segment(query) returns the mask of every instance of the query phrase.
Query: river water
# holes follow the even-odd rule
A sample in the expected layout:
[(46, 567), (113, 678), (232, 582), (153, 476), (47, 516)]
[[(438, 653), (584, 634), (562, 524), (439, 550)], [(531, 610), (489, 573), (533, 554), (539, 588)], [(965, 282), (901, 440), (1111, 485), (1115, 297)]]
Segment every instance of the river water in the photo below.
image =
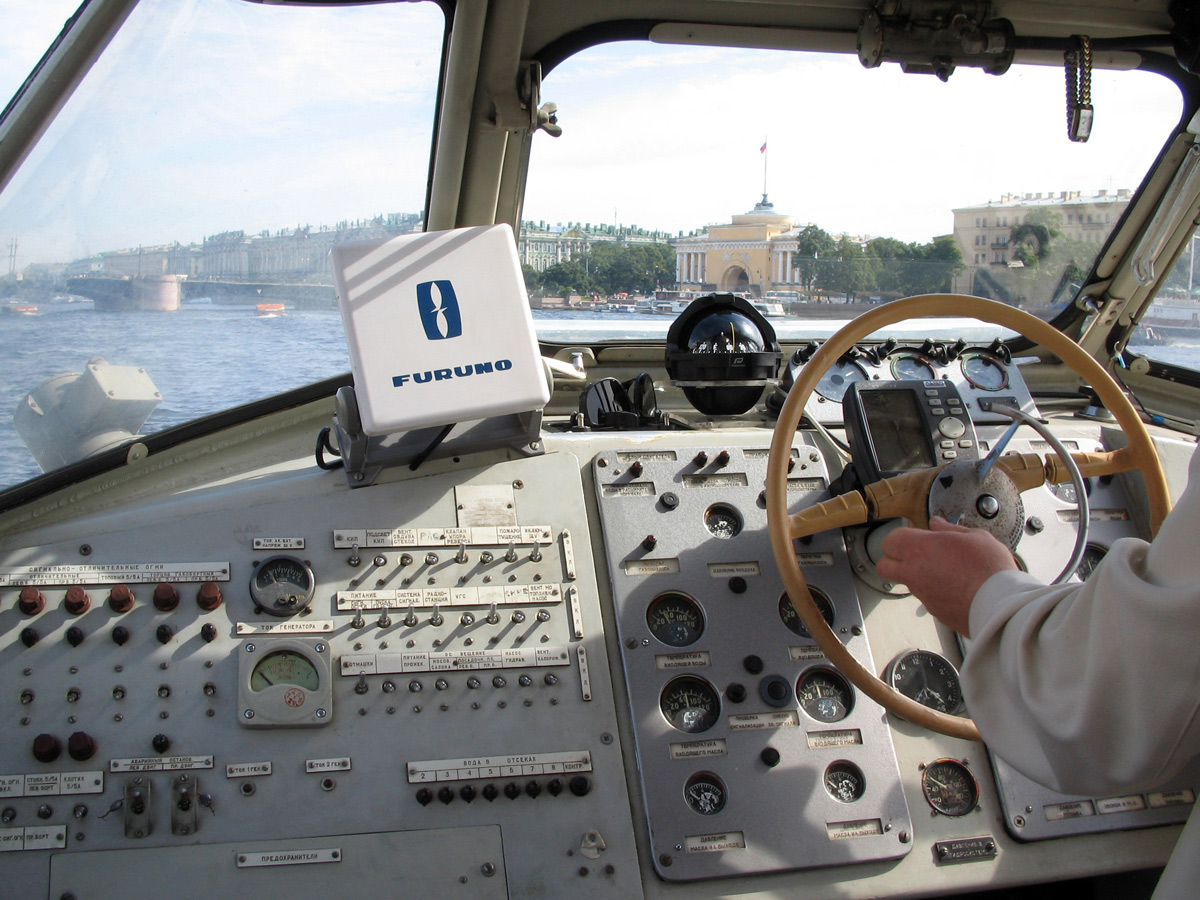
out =
[[(0, 357), (5, 361), (7, 374), (0, 384), (0, 490), (37, 475), (40, 471), (12, 426), (11, 413), (33, 387), (58, 374), (82, 371), (89, 359), (98, 355), (111, 364), (145, 367), (163, 399), (142, 431), (162, 430), (205, 415), (348, 371), (350, 367), (338, 310), (298, 310), (281, 317), (258, 317), (252, 307), (194, 306), (169, 314), (94, 311), (89, 303), (43, 306), (46, 312), (38, 316), (6, 315), (0, 318)], [(662, 316), (595, 315), (578, 311), (540, 311), (535, 311), (535, 325), (551, 339), (575, 339), (664, 338), (671, 320)], [(1200, 369), (1199, 341), (1143, 349), (1152, 358)], [(813, 322), (813, 336), (826, 336), (835, 322)], [(774, 320), (787, 323), (789, 333), (795, 320)]]

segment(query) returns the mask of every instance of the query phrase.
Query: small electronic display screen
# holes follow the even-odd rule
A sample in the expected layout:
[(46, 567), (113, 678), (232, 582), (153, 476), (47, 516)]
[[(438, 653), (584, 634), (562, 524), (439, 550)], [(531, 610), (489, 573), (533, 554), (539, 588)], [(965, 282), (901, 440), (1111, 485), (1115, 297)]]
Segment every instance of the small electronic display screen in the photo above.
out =
[(902, 472), (936, 465), (926, 424), (915, 393), (909, 390), (875, 390), (861, 392), (860, 397), (863, 414), (880, 472)]

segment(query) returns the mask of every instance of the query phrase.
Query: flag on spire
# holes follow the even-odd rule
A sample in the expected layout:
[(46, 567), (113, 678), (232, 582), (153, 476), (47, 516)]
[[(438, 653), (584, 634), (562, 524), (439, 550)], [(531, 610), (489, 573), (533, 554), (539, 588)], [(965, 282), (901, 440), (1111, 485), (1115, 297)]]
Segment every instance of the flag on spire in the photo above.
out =
[(764, 142), (760, 149), (760, 153), (765, 153), (767, 149), (767, 143), (765, 140)]

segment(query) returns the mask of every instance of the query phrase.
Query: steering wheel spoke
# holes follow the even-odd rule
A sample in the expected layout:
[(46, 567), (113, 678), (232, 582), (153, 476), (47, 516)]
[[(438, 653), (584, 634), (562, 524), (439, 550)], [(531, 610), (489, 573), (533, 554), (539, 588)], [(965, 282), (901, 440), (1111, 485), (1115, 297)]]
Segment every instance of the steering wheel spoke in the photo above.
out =
[(867, 505), (861, 494), (850, 492), (815, 504), (790, 517), (789, 522), (789, 536), (793, 540), (836, 528), (846, 527), (866, 522), (869, 517)]
[[(1127, 447), (1112, 451), (1090, 452), (1074, 452), (1071, 454), (1083, 478), (1106, 476), (1123, 472), (1142, 469), (1144, 467), (1131, 447)], [(1046, 482), (1057, 483), (1069, 481), (1071, 476), (1064, 463), (1055, 456), (1047, 458), (1046, 471)]]

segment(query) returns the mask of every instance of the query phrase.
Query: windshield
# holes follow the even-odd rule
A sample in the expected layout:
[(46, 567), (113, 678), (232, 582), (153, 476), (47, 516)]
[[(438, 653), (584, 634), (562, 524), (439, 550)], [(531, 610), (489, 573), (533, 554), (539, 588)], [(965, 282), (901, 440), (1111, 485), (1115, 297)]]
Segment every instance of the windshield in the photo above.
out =
[[(0, 489), (130, 439), (349, 370), (327, 257), (333, 244), (421, 231), (445, 20), (436, 3), (284, 8), (235, 0), (143, 0), (0, 198), (0, 238), (8, 264), (0, 273), (0, 319), (7, 374), (0, 386)], [(847, 318), (899, 296), (949, 290), (1005, 300), (1049, 317), (1069, 302), (1180, 114), (1179, 90), (1151, 72), (1094, 72), (1096, 125), (1086, 145), (1066, 140), (1062, 68), (1014, 68), (1000, 78), (961, 68), (946, 83), (890, 66), (865, 70), (855, 57), (634, 43), (597, 45), (551, 69), (541, 99), (555, 105), (562, 137), (535, 134), (518, 244), (540, 338), (552, 341), (663, 340), (674, 315), (698, 294), (723, 290), (751, 297), (785, 341), (825, 337)], [(900, 337), (996, 337), (957, 319), (895, 330)], [(0, 31), (33, 23), (14, 7), (0, 12)]]

